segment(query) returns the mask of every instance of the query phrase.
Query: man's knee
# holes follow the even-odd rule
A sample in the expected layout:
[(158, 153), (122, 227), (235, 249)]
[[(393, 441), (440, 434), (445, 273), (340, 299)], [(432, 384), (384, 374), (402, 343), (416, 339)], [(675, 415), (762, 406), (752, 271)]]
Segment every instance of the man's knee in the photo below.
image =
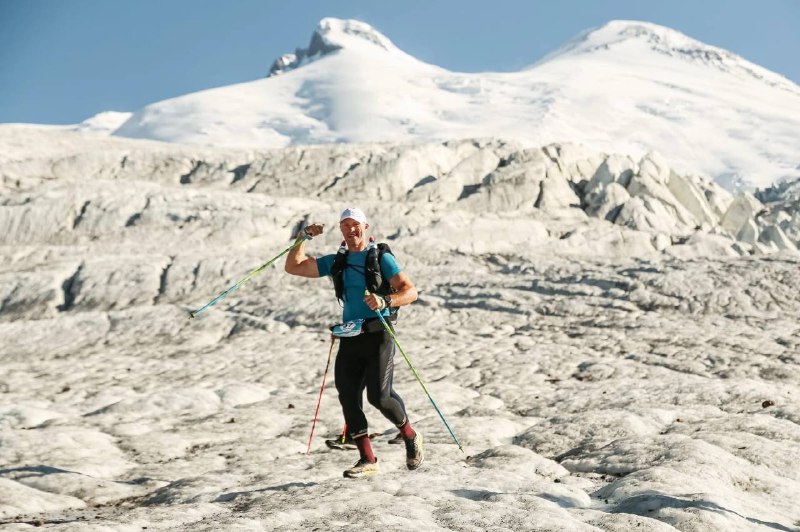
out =
[(338, 396), (339, 401), (343, 408), (350, 409), (360, 409), (360, 403), (358, 395), (355, 395), (351, 393), (342, 393), (341, 390)]
[(368, 400), (371, 405), (380, 410), (384, 411), (391, 408), (394, 402), (393, 398), (387, 394), (383, 395), (383, 394), (368, 395)]

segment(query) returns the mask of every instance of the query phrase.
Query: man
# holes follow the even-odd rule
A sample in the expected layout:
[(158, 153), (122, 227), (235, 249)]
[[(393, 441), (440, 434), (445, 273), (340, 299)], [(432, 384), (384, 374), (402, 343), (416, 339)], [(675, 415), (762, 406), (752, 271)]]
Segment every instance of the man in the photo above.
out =
[[(423, 461), (423, 436), (412, 429), (402, 400), (392, 387), (395, 344), (376, 316), (376, 310), (388, 319), (391, 309), (410, 304), (418, 298), (416, 288), (390, 253), (383, 253), (380, 259), (380, 274), (389, 280), (392, 294), (382, 295), (371, 293), (365, 294), (367, 283), (366, 263), (369, 241), (365, 233), (369, 227), (366, 216), (361, 209), (352, 207), (344, 210), (340, 217), (339, 225), (347, 252), (346, 263), (343, 267), (343, 318), (348, 330), (353, 330), (353, 324), (361, 325), (363, 332), (355, 336), (341, 337), (334, 371), (336, 386), (348, 431), (354, 440), (360, 455), (359, 461), (351, 468), (344, 471), (344, 476), (350, 478), (372, 476), (378, 472), (378, 465), (368, 435), (368, 424), (362, 408), (362, 394), (366, 386), (368, 401), (399, 429), (406, 445), (406, 463), (409, 470), (417, 469)], [(314, 278), (332, 275), (337, 254), (331, 254), (318, 258), (306, 256), (304, 242), (289, 252), (285, 264), (286, 272), (303, 277)], [(307, 235), (313, 238), (323, 233), (323, 225), (310, 224), (298, 236), (298, 240)]]

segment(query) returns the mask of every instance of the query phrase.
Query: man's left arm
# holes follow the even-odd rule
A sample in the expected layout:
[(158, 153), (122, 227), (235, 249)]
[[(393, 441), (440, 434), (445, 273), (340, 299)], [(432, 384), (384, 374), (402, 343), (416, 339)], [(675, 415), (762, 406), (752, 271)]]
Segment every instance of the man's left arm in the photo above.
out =
[(409, 277), (405, 273), (401, 272), (389, 279), (390, 286), (395, 290), (391, 295), (390, 293), (391, 303), (391, 307), (398, 307), (410, 304), (418, 299), (418, 295), (417, 290)]
[[(400, 272), (389, 279), (389, 284), (395, 291), (387, 297), (391, 300), (391, 307), (398, 307), (410, 304), (416, 300), (418, 296), (417, 291), (413, 283), (405, 273)], [(387, 307), (383, 296), (376, 294), (367, 294), (364, 299), (365, 303), (369, 306), (371, 310), (377, 311)]]

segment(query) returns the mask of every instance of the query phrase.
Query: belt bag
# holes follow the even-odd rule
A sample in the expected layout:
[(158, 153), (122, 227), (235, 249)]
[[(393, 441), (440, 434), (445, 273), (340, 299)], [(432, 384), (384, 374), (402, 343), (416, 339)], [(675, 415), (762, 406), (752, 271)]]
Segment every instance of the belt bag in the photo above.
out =
[(332, 335), (336, 337), (343, 338), (357, 336), (364, 332), (364, 319), (359, 319), (334, 325), (331, 328)]
[(370, 319), (358, 319), (331, 326), (331, 334), (336, 337), (343, 338), (352, 337), (367, 333), (373, 333), (380, 332), (384, 330), (383, 326), (379, 318), (372, 318)]

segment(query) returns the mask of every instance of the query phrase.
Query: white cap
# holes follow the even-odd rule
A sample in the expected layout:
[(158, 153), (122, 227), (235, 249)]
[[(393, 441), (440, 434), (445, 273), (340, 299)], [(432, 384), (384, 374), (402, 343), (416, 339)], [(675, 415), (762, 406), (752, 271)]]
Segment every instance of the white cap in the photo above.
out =
[(348, 218), (352, 219), (361, 224), (367, 225), (367, 218), (364, 212), (360, 209), (356, 207), (347, 207), (342, 213), (340, 217), (340, 222)]

